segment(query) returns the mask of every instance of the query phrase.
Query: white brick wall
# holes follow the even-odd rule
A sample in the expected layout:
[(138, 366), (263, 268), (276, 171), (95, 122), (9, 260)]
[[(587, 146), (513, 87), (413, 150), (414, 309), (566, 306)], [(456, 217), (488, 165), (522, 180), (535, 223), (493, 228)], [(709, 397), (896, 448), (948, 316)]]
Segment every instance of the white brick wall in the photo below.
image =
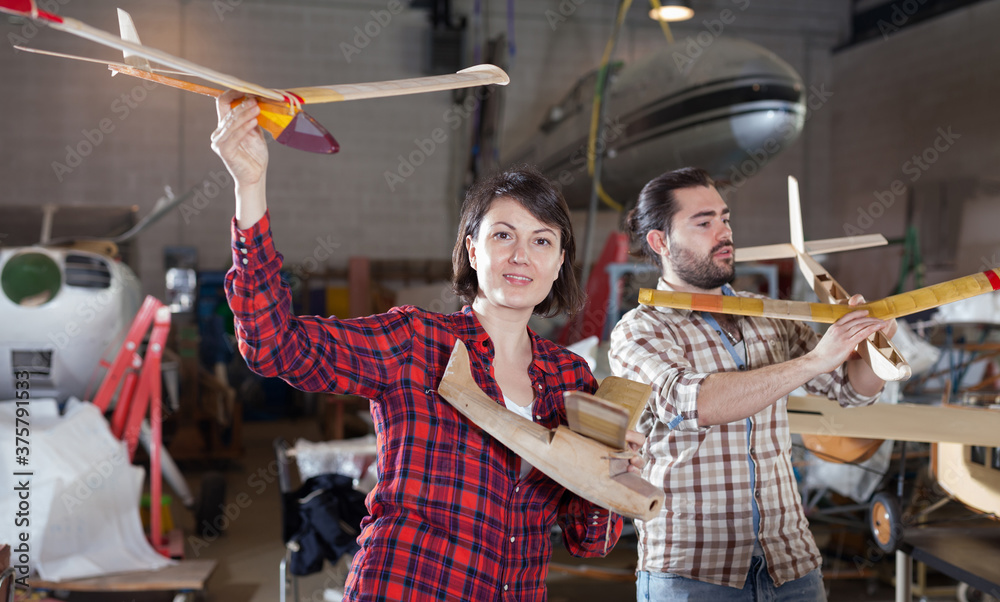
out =
[[(866, 225), (858, 210), (870, 210), (876, 191), (885, 192), (897, 180), (906, 186), (935, 186), (950, 179), (967, 178), (996, 181), (1000, 155), (1000, 124), (995, 105), (1000, 93), (1000, 47), (995, 38), (995, 25), (1000, 17), (1000, 2), (994, 0), (977, 4), (843, 51), (833, 56), (833, 77), (838, 93), (833, 100), (832, 189), (839, 217), (828, 224), (829, 236), (843, 235), (843, 224)], [(858, 290), (870, 298), (889, 294), (898, 277), (901, 246), (854, 253), (839, 259), (837, 273), (845, 287)], [(926, 170), (904, 172), (904, 164), (933, 144), (941, 127), (962, 136)], [(890, 239), (904, 233), (906, 197), (905, 191), (866, 230), (882, 233)], [(946, 279), (984, 268), (978, 261), (955, 267), (958, 273), (928, 274), (930, 281)], [(1000, 251), (1000, 235), (995, 234), (991, 246), (977, 237), (979, 247)], [(994, 202), (991, 219), (1000, 224), (1000, 210)], [(925, 241), (941, 233), (923, 231), (920, 235)], [(958, 256), (969, 256), (960, 246)]]

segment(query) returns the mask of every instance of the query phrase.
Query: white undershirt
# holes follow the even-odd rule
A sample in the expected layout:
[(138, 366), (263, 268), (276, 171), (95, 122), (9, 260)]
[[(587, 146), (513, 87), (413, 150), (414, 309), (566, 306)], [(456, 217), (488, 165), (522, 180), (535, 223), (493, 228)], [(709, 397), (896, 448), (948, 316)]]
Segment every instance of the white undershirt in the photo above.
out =
[[(520, 406), (513, 402), (506, 395), (502, 395), (506, 408), (518, 415), (523, 417), (533, 422), (532, 410), (533, 406), (533, 402), (525, 406)], [(522, 458), (521, 461), (521, 468), (519, 478), (523, 479), (532, 468), (531, 464)]]

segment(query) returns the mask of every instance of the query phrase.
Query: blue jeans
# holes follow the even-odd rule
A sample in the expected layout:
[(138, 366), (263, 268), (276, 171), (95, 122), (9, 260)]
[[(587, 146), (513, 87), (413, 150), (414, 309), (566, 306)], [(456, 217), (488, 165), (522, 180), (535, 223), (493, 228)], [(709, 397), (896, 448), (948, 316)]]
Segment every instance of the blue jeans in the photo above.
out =
[(654, 573), (639, 571), (637, 581), (637, 602), (672, 602), (695, 601), (726, 602), (827, 602), (820, 569), (816, 569), (801, 578), (776, 587), (771, 579), (763, 556), (754, 556), (752, 560), (750, 570), (743, 588), (739, 590), (733, 588), (699, 581), (667, 573)]

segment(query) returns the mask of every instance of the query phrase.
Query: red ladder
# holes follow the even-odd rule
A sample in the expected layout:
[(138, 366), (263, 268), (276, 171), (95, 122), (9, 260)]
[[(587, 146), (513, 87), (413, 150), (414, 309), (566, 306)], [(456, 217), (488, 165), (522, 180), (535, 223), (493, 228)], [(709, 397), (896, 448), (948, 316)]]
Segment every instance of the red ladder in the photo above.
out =
[[(111, 423), (111, 429), (114, 436), (126, 442), (130, 461), (134, 456), (140, 433), (142, 420), (148, 409), (151, 429), (150, 462), (150, 542), (159, 553), (170, 556), (170, 547), (162, 535), (161, 509), (162, 491), (161, 464), (162, 431), (161, 359), (170, 328), (171, 314), (169, 309), (153, 296), (147, 296), (135, 317), (125, 339), (93, 399), (93, 404), (104, 414), (121, 384)], [(144, 358), (139, 352), (142, 341), (152, 326)]]

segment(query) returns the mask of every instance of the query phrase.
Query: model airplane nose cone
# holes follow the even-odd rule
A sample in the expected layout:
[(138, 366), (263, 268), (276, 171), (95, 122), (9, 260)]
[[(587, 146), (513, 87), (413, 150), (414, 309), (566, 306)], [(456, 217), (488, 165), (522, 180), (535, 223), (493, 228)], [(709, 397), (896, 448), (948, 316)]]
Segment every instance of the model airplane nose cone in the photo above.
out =
[(304, 151), (325, 154), (332, 154), (339, 151), (339, 145), (330, 133), (305, 112), (298, 112), (276, 139), (281, 144)]

